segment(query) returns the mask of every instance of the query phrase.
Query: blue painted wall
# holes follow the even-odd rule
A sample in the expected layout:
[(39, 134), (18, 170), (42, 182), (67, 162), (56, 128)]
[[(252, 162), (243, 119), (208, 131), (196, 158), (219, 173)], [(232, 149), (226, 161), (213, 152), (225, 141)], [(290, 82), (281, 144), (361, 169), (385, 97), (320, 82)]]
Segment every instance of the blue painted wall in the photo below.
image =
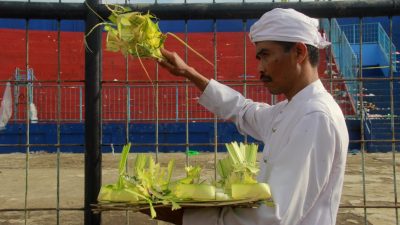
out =
[[(181, 152), (187, 149), (183, 146), (173, 146), (173, 144), (184, 144), (186, 139), (186, 127), (185, 123), (167, 123), (163, 124), (159, 124), (159, 141), (160, 145), (159, 152)], [(83, 152), (84, 148), (84, 123), (78, 123), (74, 124), (62, 124), (60, 127), (60, 144), (72, 144), (75, 146), (64, 146), (59, 149), (63, 152)], [(21, 152), (25, 152), (27, 148), (12, 146), (16, 144), (26, 144), (26, 124), (8, 124), (5, 130), (0, 131), (0, 144), (10, 144), (10, 147), (0, 147), (0, 153)], [(57, 124), (46, 123), (44, 124), (30, 124), (30, 144), (51, 144), (53, 145), (57, 143)], [(189, 123), (189, 143), (194, 144), (214, 144), (214, 127), (213, 123)], [(155, 135), (155, 124), (129, 124), (129, 141), (136, 144), (153, 144), (156, 142)], [(120, 151), (123, 144), (125, 143), (126, 131), (125, 124), (103, 124), (103, 144), (108, 145), (113, 144), (116, 151)], [(220, 123), (218, 126), (218, 139), (220, 143), (230, 142), (234, 140), (239, 141), (244, 141), (243, 136), (239, 134), (235, 127), (232, 123)], [(34, 146), (29, 150), (36, 151), (57, 152), (57, 148), (46, 146)], [(194, 146), (189, 149), (199, 151), (214, 151), (214, 148), (209, 146)], [(135, 151), (147, 152), (156, 150), (154, 146), (139, 146)], [(111, 148), (108, 146), (103, 146), (103, 152), (110, 152)], [(224, 151), (225, 147), (221, 146), (218, 151)], [(256, 140), (249, 138), (250, 143)], [(161, 146), (166, 143), (170, 146)]]
[[(171, 146), (171, 144), (184, 144), (186, 139), (186, 123), (163, 123), (159, 125), (159, 141), (160, 145), (159, 152), (183, 152), (187, 149), (183, 146)], [(80, 153), (84, 151), (84, 124), (80, 123), (74, 124), (62, 124), (60, 127), (60, 144), (71, 144), (75, 146), (64, 146), (59, 149), (63, 152), (69, 152)], [(211, 146), (214, 142), (214, 123), (189, 123), (189, 144), (210, 144), (210, 146), (191, 146), (189, 150), (204, 151), (212, 152), (215, 149)], [(0, 147), (0, 153), (22, 152), (26, 152), (26, 147), (16, 147), (11, 145), (26, 143), (26, 124), (8, 124), (5, 130), (0, 131), (0, 144), (9, 144), (10, 146), (4, 147)], [(115, 151), (120, 152), (123, 144), (125, 145), (126, 129), (124, 124), (103, 124), (103, 144), (108, 146), (103, 147), (102, 152), (111, 152), (110, 143), (115, 146)], [(53, 145), (57, 143), (57, 125), (53, 123), (46, 123), (42, 124), (30, 124), (30, 144), (49, 144)], [(129, 141), (136, 144), (154, 144), (156, 140), (155, 137), (155, 124), (129, 124)], [(234, 124), (228, 122), (218, 123), (218, 143), (227, 143), (233, 141), (244, 141), (244, 137), (238, 132)], [(347, 120), (351, 139), (356, 140), (360, 140), (359, 120)], [(52, 146), (36, 146), (30, 148), (30, 151), (36, 151), (57, 152), (56, 148)], [(155, 152), (155, 146), (140, 146), (132, 148), (134, 152)], [(358, 142), (350, 145), (350, 149), (359, 149)], [(217, 151), (225, 151), (225, 146), (220, 146)], [(247, 142), (257, 142), (253, 138), (249, 137)], [(161, 146), (163, 144), (169, 144), (169, 146)], [(259, 150), (261, 151), (263, 146), (260, 145)]]
[[(242, 32), (246, 28), (246, 31), (249, 31), (250, 27), (257, 20), (251, 19), (247, 21), (245, 28), (243, 24), (242, 20), (217, 20), (215, 28), (217, 32)], [(214, 32), (214, 24), (213, 20), (189, 20), (187, 23), (187, 32)], [(58, 25), (56, 20), (32, 19), (29, 23), (29, 30), (58, 31)], [(185, 21), (179, 20), (166, 20), (164, 21), (159, 21), (159, 26), (161, 31), (165, 33), (168, 32), (185, 32)], [(60, 24), (60, 31), (77, 32), (84, 32), (85, 28), (84, 20), (62, 20)], [(23, 19), (0, 19), (0, 28), (11, 29), (19, 29), (26, 30), (26, 21)]]
[[(389, 62), (381, 48), (378, 44), (374, 43), (375, 44), (363, 44), (363, 57), (362, 61), (363, 67), (380, 67), (389, 66)], [(373, 70), (376, 74), (372, 77), (377, 77), (384, 76), (388, 77), (390, 72), (389, 68), (376, 68), (378, 69), (373, 69), (363, 70), (363, 74), (363, 76), (367, 76), (364, 73), (368, 73), (371, 74)], [(360, 51), (360, 45), (358, 44), (351, 44), (351, 46), (353, 50), (356, 55), (359, 55)]]

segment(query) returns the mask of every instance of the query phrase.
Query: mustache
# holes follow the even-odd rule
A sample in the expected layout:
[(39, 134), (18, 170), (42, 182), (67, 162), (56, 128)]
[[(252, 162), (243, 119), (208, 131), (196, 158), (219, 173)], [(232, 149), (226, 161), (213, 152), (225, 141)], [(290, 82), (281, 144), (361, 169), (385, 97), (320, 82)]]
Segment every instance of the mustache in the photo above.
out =
[(260, 76), (260, 80), (263, 82), (271, 82), (272, 80), (273, 79), (269, 76), (262, 73)]

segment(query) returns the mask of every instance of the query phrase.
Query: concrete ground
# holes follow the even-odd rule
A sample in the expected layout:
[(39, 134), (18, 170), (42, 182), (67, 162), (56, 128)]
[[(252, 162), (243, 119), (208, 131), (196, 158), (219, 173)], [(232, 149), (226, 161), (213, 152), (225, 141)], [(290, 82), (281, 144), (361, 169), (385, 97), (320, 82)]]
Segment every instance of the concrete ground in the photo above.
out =
[[(25, 224), (25, 211), (6, 211), (6, 209), (23, 209), (26, 197), (28, 208), (57, 208), (57, 173), (59, 173), (59, 204), (62, 209), (59, 214), (59, 224), (74, 225), (83, 224), (83, 211), (75, 210), (83, 207), (84, 185), (84, 154), (78, 154), (62, 153), (58, 159), (57, 154), (49, 153), (31, 153), (27, 159), (26, 154), (15, 153), (11, 154), (0, 154), (0, 225), (10, 225)], [(398, 225), (400, 220), (399, 213), (393, 208), (382, 208), (382, 206), (394, 206), (395, 198), (399, 198), (400, 188), (400, 160), (397, 159), (393, 167), (393, 157), (399, 158), (399, 154), (385, 153), (368, 153), (363, 156), (359, 153), (355, 155), (349, 154), (347, 164), (343, 193), (341, 203), (345, 208), (341, 208), (338, 215), (337, 225)], [(102, 213), (102, 224), (106, 225), (123, 224), (148, 225), (167, 224), (150, 219), (141, 213), (111, 211)], [(102, 177), (104, 184), (116, 182), (119, 155), (103, 154)], [(26, 216), (27, 224), (38, 225), (57, 224), (57, 211), (38, 210), (29, 212)], [(212, 179), (214, 175), (214, 154), (208, 153), (202, 153), (189, 159), (191, 164), (199, 164), (204, 168), (203, 177)], [(171, 159), (176, 159), (175, 177), (183, 176), (186, 156), (182, 153), (163, 153), (158, 156), (160, 163), (165, 164)], [(365, 211), (361, 208), (355, 208), (364, 204), (364, 200), (362, 166), (364, 157), (365, 185), (365, 204), (371, 206), (377, 206), (377, 208), (369, 208)], [(59, 161), (59, 171), (57, 171), (57, 161)], [(30, 168), (26, 174), (26, 164)], [(397, 195), (394, 191), (396, 181)], [(223, 157), (222, 153), (217, 158)]]

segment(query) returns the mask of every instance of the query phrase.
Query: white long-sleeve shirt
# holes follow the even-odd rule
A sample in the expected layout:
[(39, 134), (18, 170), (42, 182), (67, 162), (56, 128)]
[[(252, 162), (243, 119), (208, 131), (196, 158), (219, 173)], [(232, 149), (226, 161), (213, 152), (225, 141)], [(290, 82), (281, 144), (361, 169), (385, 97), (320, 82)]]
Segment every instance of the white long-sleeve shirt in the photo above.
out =
[(343, 114), (340, 108), (332, 97), (323, 86), (320, 80), (315, 81), (299, 92), (289, 101), (283, 101), (273, 106), (263, 103), (257, 103), (245, 98), (238, 92), (213, 80), (211, 80), (199, 100), (202, 105), (222, 118), (232, 120), (242, 134), (248, 134), (264, 143), (263, 159), (260, 163), (260, 172), (257, 181), (269, 183), (275, 207), (262, 206), (256, 209), (235, 208), (229, 207), (184, 210), (183, 225), (318, 225), (335, 225), (342, 189), (348, 144), (348, 133)]

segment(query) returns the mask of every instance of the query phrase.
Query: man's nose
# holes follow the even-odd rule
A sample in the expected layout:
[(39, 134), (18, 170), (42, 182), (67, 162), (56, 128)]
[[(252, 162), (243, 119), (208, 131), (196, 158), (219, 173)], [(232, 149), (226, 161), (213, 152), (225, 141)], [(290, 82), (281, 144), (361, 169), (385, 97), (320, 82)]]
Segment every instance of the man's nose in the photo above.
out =
[(261, 62), (259, 62), (257, 66), (257, 70), (260, 74), (265, 72), (264, 69), (264, 68)]

